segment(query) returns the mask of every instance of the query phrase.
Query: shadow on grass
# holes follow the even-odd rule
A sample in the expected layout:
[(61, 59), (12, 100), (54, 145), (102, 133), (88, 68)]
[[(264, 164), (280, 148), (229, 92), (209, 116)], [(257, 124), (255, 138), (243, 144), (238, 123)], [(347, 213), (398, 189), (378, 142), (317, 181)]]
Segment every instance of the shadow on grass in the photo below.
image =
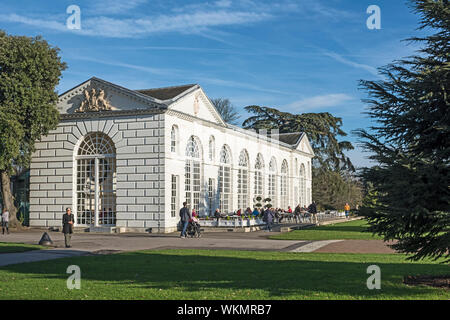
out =
[(45, 247), (24, 244), (18, 243), (9, 243), (3, 242), (1, 243), (0, 244), (0, 254), (9, 253), (18, 253), (30, 251), (34, 250), (38, 250), (45, 249)]
[[(268, 298), (277, 299), (289, 298), (294, 299), (322, 297), (367, 299), (365, 298), (420, 298), (424, 295), (438, 295), (443, 298), (446, 292), (426, 287), (408, 287), (402, 284), (403, 275), (442, 274), (448, 273), (448, 266), (432, 264), (402, 263), (400, 257), (388, 257), (381, 255), (336, 255), (265, 252), (190, 251), (157, 251), (135, 252), (102, 256), (67, 258), (50, 261), (8, 266), (0, 268), (0, 272), (4, 271), (26, 274), (33, 278), (66, 280), (68, 276), (65, 272), (68, 265), (74, 264), (80, 266), (85, 286), (103, 293), (110, 289), (114, 298), (133, 299), (132, 291), (136, 289), (154, 289), (154, 298), (158, 298), (158, 290), (170, 290), (169, 297), (189, 299), (211, 294), (218, 299), (226, 298), (225, 290), (239, 291), (237, 298), (254, 299), (251, 294), (252, 290), (260, 290), (265, 292)], [(369, 276), (366, 272), (368, 265), (377, 264), (382, 271), (382, 291), (371, 291), (366, 288), (366, 281)], [(243, 292), (250, 290), (250, 295), (246, 296)]]

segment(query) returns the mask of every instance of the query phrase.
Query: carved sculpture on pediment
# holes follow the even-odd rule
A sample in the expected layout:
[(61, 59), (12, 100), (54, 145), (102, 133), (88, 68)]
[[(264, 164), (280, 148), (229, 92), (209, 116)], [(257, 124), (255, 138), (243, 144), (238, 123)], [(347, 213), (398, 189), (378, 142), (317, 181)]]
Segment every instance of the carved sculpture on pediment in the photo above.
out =
[(195, 96), (194, 103), (194, 112), (195, 116), (197, 116), (199, 112), (200, 107), (199, 105), (199, 101), (200, 95), (198, 92)]
[(84, 95), (84, 100), (82, 101), (80, 107), (74, 112), (92, 112), (107, 111), (112, 109), (106, 97), (105, 91), (101, 89), (98, 93), (94, 87), (90, 91), (86, 89), (83, 93)]

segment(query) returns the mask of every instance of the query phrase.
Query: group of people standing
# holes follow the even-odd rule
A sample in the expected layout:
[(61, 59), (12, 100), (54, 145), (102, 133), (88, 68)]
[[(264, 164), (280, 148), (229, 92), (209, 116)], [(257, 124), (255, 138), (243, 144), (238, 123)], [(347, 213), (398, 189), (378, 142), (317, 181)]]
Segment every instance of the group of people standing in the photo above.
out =
[[(313, 223), (317, 223), (317, 207), (314, 201), (309, 207), (297, 205), (294, 212), (290, 206), (286, 210), (278, 208), (269, 207), (265, 209), (255, 207), (253, 211), (249, 206), (244, 212), (242, 209), (238, 209), (234, 214), (242, 218), (248, 218), (252, 217), (256, 218), (260, 218), (267, 224), (267, 231), (272, 231), (273, 224), (274, 222), (281, 223), (284, 219), (293, 220), (297, 223), (304, 222), (307, 217), (312, 217), (311, 222)], [(185, 201), (179, 213), (180, 217), (181, 227), (182, 230), (180, 235), (181, 239), (186, 237), (186, 231), (190, 223), (193, 223), (199, 227), (198, 216), (194, 208), (191, 214)], [(217, 222), (218, 227), (220, 219), (224, 217), (218, 208), (214, 213), (214, 217)]]

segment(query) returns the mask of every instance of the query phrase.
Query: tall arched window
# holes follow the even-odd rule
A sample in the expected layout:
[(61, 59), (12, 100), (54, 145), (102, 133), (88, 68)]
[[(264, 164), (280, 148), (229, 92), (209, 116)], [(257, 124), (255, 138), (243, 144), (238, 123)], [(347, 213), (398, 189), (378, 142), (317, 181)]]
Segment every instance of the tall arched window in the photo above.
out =
[(242, 150), (239, 157), (238, 172), (238, 209), (244, 210), (248, 207), (250, 207), (249, 198), (249, 161), (248, 154), (246, 150)]
[(287, 209), (289, 205), (288, 194), (288, 164), (286, 160), (284, 160), (282, 164), (281, 170), (280, 183), (280, 190), (281, 204), (281, 208), (286, 209)]
[(176, 153), (178, 148), (178, 127), (175, 125), (173, 125), (171, 131), (171, 152)]
[(304, 164), (301, 164), (300, 167), (300, 202), (302, 206), (307, 205), (306, 196), (306, 172)]
[(77, 225), (96, 226), (114, 226), (116, 223), (116, 151), (113, 141), (105, 134), (100, 132), (96, 132), (86, 135), (78, 148), (77, 155), (75, 156), (77, 164), (76, 169), (76, 192), (77, 196), (76, 221)]
[(218, 190), (220, 199), (219, 204), (220, 211), (223, 213), (230, 213), (232, 210), (232, 179), (231, 156), (231, 152), (228, 146), (224, 145), (222, 148), (220, 154), (219, 181)]
[(276, 207), (277, 205), (277, 165), (276, 160), (273, 156), (269, 164), (269, 171), (268, 192), (268, 196), (271, 200), (272, 207)]
[(209, 143), (209, 161), (214, 161), (215, 159), (215, 140), (214, 136), (210, 136)]
[(258, 153), (255, 164), (255, 174), (254, 187), (254, 191), (255, 197), (264, 197), (264, 162), (262, 154)]
[(201, 147), (198, 138), (191, 136), (188, 141), (186, 148), (185, 177), (185, 191), (186, 201), (191, 209), (195, 209), (198, 213), (200, 210), (201, 188)]

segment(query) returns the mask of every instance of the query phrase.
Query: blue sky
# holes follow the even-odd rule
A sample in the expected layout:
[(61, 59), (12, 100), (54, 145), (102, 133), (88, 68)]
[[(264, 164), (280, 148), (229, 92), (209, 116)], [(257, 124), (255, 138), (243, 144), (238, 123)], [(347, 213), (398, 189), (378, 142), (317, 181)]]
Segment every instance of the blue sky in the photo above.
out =
[[(11, 34), (32, 36), (41, 35), (52, 44), (60, 48), (62, 58), (68, 65), (58, 88), (60, 94), (93, 76), (133, 89), (140, 89), (194, 83), (200, 83), (210, 98), (229, 98), (241, 113), (244, 121), (248, 115), (243, 109), (246, 105), (258, 105), (274, 107), (292, 113), (315, 112), (328, 112), (343, 118), (344, 130), (349, 133), (348, 140), (355, 142), (356, 138), (350, 134), (351, 130), (369, 126), (370, 122), (364, 114), (365, 106), (360, 100), (367, 95), (358, 88), (358, 79), (380, 79), (376, 72), (376, 68), (413, 53), (418, 47), (400, 41), (417, 33), (418, 17), (412, 13), (405, 0), (356, 0), (291, 0), (271, 1), (237, 0), (187, 1), (163, 0), (112, 0), (68, 1), (2, 0), (0, 7), (0, 28)], [(78, 5), (81, 10), (81, 30), (69, 30), (66, 26), (67, 15), (66, 10), (69, 5)], [(366, 25), (369, 15), (365, 10), (371, 5), (378, 5), (381, 10), (381, 30), (369, 30)], [(358, 147), (350, 156), (357, 167), (369, 164)]]

